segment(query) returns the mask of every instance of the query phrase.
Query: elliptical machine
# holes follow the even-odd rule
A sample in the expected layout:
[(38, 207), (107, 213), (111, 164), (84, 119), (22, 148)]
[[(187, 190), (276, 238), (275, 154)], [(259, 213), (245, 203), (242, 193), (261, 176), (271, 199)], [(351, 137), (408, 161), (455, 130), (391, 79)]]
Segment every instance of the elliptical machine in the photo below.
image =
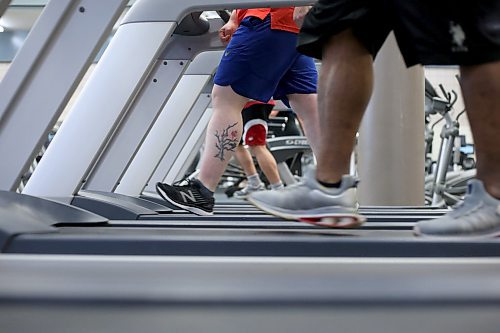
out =
[[(439, 114), (442, 117), (430, 127), (427, 126), (426, 133), (426, 166), (429, 170), (425, 182), (425, 187), (426, 203), (435, 207), (446, 207), (451, 206), (461, 201), (466, 192), (468, 180), (474, 177), (476, 172), (472, 167), (468, 170), (458, 167), (461, 160), (460, 145), (457, 145), (457, 138), (459, 138), (459, 118), (465, 113), (465, 109), (458, 113), (454, 120), (450, 113), (459, 96), (453, 89), (448, 93), (440, 83), (439, 87), (444, 97), (440, 97), (426, 79), (426, 102), (430, 101), (426, 106), (426, 119), (431, 115)], [(434, 133), (434, 127), (443, 119), (445, 122), (440, 133), (441, 141), (438, 158), (435, 164), (428, 161), (429, 157), (427, 156), (432, 150), (431, 146)], [(449, 170), (451, 165), (454, 166), (453, 170)]]

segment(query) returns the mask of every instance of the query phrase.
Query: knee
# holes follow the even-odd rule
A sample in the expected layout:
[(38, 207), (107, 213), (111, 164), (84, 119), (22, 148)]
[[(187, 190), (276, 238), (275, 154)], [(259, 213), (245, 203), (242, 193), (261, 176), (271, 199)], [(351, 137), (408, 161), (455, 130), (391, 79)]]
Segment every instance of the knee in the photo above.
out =
[(252, 146), (249, 146), (249, 148), (252, 154), (256, 156), (260, 155), (263, 149), (267, 149), (266, 146), (260, 145), (256, 145)]
[(227, 110), (230, 109), (234, 110), (240, 114), (243, 107), (248, 100), (249, 99), (238, 94), (229, 86), (222, 86), (214, 85), (211, 96), (212, 100), (212, 104), (214, 111), (221, 109)]

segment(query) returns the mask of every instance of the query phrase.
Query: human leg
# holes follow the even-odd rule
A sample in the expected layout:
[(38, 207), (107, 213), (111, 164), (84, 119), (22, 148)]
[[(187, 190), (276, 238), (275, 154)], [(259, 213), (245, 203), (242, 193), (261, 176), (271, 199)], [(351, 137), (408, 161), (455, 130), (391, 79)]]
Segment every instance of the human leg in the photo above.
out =
[(319, 152), (321, 144), (320, 125), (319, 123), (317, 94), (315, 94), (291, 94), (287, 96), (291, 107), (301, 121), (305, 134), (314, 153)]
[(498, 143), (500, 132), (500, 61), (479, 65), (461, 67), (461, 85), (468, 117), (473, 135), (476, 153), (477, 165), (477, 171), (476, 178), (482, 181), (485, 185), (486, 191), (496, 198), (500, 198), (500, 146)]
[(302, 55), (295, 51), (296, 56), (294, 61), (288, 70), (281, 79), (276, 89), (274, 97), (277, 99), (281, 99), (290, 106), (300, 119), (305, 135), (308, 139), (314, 154), (318, 150), (320, 137), (317, 102), (317, 87), (318, 75), (314, 61), (312, 58)]
[(244, 171), (247, 178), (247, 185), (243, 188), (233, 193), (233, 197), (240, 199), (244, 199), (251, 193), (256, 191), (260, 191), (265, 189), (265, 184), (261, 180), (255, 166), (254, 161), (251, 154), (248, 149), (243, 146), (244, 145), (239, 145), (235, 152), (235, 156), (238, 161), (242, 167)]
[(462, 204), (456, 207), (453, 211), (438, 219), (418, 222), (414, 228), (414, 234), (421, 236), (457, 236), (480, 237), (494, 237), (500, 235), (500, 168), (500, 148), (498, 144), (498, 139), (500, 124), (500, 74), (500, 61), (485, 64), (472, 66), (461, 66), (461, 85), (476, 150), (477, 167), (476, 180), (469, 182), (468, 191)]
[[(245, 149), (248, 158), (251, 162), (254, 169), (255, 167), (250, 151), (255, 154), (251, 147), (264, 145), (265, 147), (267, 134), (267, 122), (269, 118), (269, 114), (272, 110), (274, 106), (274, 103), (266, 103), (252, 102), (247, 104), (242, 111), (242, 115), (244, 124), (244, 134), (243, 141), (249, 146), (249, 150)], [(254, 176), (247, 176), (248, 182), (247, 186), (241, 190), (234, 193), (235, 198), (246, 198), (250, 193), (263, 190), (265, 189), (265, 185), (260, 181), (259, 177), (255, 170)], [(263, 170), (269, 181), (271, 181), (271, 188), (275, 187), (279, 184), (273, 183), (274, 179), (266, 174), (266, 170)], [(256, 156), (258, 161), (259, 157), (260, 156)]]
[(230, 86), (223, 87), (215, 85), (212, 92), (212, 102), (213, 114), (209, 122), (207, 129), (205, 143), (205, 148), (200, 161), (200, 173), (198, 178), (211, 192), (215, 191), (217, 185), (229, 162), (241, 138), (243, 125), (242, 124), (241, 111), (248, 99), (234, 92)]
[[(360, 225), (365, 219), (357, 213), (356, 179), (348, 175), (351, 155), (355, 142), (356, 134), (372, 91), (373, 71), (373, 57), (377, 53), (390, 30), (385, 24), (376, 25), (368, 24), (373, 18), (380, 18), (377, 7), (381, 2), (369, 1), (345, 1), (319, 0), (306, 19), (299, 40), (299, 50), (322, 59), (318, 90), (318, 104), (321, 139), (316, 153), (318, 167), (317, 172), (307, 173), (300, 183), (286, 188), (279, 193), (259, 193), (251, 196), (249, 200), (258, 207), (270, 213), (289, 219), (298, 219), (329, 227), (355, 227)], [(325, 19), (331, 15), (332, 19)]]
[[(398, 25), (399, 29), (396, 33), (401, 50), (404, 57), (419, 63), (444, 65), (459, 64), (461, 71), (461, 83), (464, 100), (470, 123), (476, 149), (477, 169), (477, 178), (468, 182), (468, 190), (463, 202), (455, 206), (452, 211), (437, 219), (418, 222), (414, 228), (415, 235), (428, 236), (493, 237), (500, 235), (500, 171), (498, 167), (500, 160), (500, 148), (498, 144), (500, 117), (498, 111), (500, 107), (500, 28), (500, 1), (459, 2), (456, 6), (449, 6), (449, 1), (428, 1), (415, 2), (401, 1), (397, 3), (398, 16), (401, 20)], [(419, 40), (418, 50), (413, 48), (412, 42)], [(436, 45), (446, 45), (437, 49)]]
[[(242, 130), (241, 111), (248, 99), (266, 102), (270, 100), (278, 82), (295, 58), (295, 34), (289, 32), (272, 30), (270, 21), (268, 16), (265, 20), (248, 18), (244, 19), (233, 36), (222, 58), (214, 78), (214, 88), (212, 94), (212, 101), (213, 115), (208, 125), (204, 151), (200, 163), (200, 172), (198, 178), (192, 181), (198, 188), (175, 186), (164, 184), (157, 185), (158, 192), (167, 200), (181, 208), (186, 209), (195, 213), (212, 214), (212, 209), (197, 210), (191, 209), (191, 205), (196, 205), (197, 198), (210, 201), (213, 208), (213, 193), (240, 139)], [(190, 194), (197, 192), (201, 194), (192, 200)], [(173, 200), (167, 192), (171, 192)]]
[[(206, 149), (201, 159), (201, 170), (198, 178), (209, 190), (214, 191), (231, 155), (235, 148), (234, 140), (241, 138), (242, 128), (241, 111), (249, 98), (263, 102), (269, 101), (279, 81), (296, 57), (295, 45), (296, 37), (294, 33), (272, 30), (269, 17), (263, 20), (257, 19), (244, 20), (231, 40), (223, 57), (214, 80), (215, 84), (212, 96), (213, 115), (208, 126), (206, 140)], [(281, 56), (276, 56), (277, 52)]]
[[(339, 188), (326, 188), (318, 183), (313, 174), (306, 175), (306, 180), (296, 186), (290, 187), (281, 192), (279, 197), (270, 193), (257, 193), (250, 197), (250, 201), (263, 210), (285, 218), (315, 221), (323, 217), (333, 217), (338, 216), (340, 220), (329, 223), (318, 223), (330, 227), (355, 227), (365, 220), (357, 214), (357, 201), (355, 191), (356, 181), (345, 175), (349, 173), (350, 156), (354, 146), (356, 133), (366, 106), (370, 97), (372, 86), (372, 56), (354, 36), (351, 31), (347, 30), (332, 37), (325, 46), (318, 89), (320, 128), (321, 138), (317, 155), (318, 164), (316, 174), (317, 179), (326, 183), (342, 182)], [(313, 191), (318, 194), (318, 199), (307, 194)]]
[(191, 180), (170, 185), (161, 183), (156, 184), (157, 192), (167, 201), (176, 206), (199, 215), (212, 215), (214, 203), (213, 193), (233, 154), (240, 141), (242, 130), (241, 110), (248, 99), (235, 93), (230, 86), (222, 86), (214, 85), (212, 96), (213, 113), (208, 126), (205, 141), (205, 148), (201, 157), (200, 171), (198, 179)]
[(324, 47), (322, 68), (320, 73), (318, 89), (318, 102), (320, 130), (322, 137), (317, 156), (317, 179), (326, 183), (335, 183), (341, 180), (343, 174), (349, 174), (350, 159), (355, 143), (356, 135), (363, 115), (371, 95), (373, 80), (373, 60), (372, 56), (353, 34), (351, 30), (347, 30), (332, 37)]
[(250, 146), (250, 149), (255, 156), (259, 165), (272, 187), (279, 187), (280, 183), (282, 186), (281, 178), (280, 178), (275, 158), (273, 156), (265, 145), (258, 145), (254, 146)]
[(253, 175), (257, 174), (257, 172), (251, 153), (242, 145), (240, 145), (236, 148), (235, 153), (235, 157), (243, 169), (244, 172), (247, 177)]
[(257, 103), (245, 108), (242, 113), (244, 124), (244, 141), (248, 146), (249, 151), (256, 157), (258, 163), (264, 174), (270, 183), (272, 188), (276, 188), (282, 183), (278, 173), (276, 162), (274, 158), (267, 148), (266, 143), (268, 131), (268, 127), (269, 115), (272, 111), (274, 107), (274, 103)]

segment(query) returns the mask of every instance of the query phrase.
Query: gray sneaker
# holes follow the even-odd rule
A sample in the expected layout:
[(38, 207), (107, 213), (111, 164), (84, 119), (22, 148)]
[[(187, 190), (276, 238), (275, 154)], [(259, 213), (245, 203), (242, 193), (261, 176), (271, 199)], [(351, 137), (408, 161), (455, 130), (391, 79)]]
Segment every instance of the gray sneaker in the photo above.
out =
[(265, 190), (266, 189), (264, 184), (260, 182), (259, 186), (255, 187), (248, 185), (242, 189), (238, 191), (234, 192), (233, 197), (239, 199), (246, 199), (249, 194), (254, 192), (261, 191)]
[(420, 236), (452, 236), (485, 237), (495, 237), (500, 235), (500, 200), (498, 200), (487, 193), (482, 182), (475, 179), (468, 182), (468, 192), (463, 202), (455, 207), (454, 210), (439, 218), (435, 219), (418, 222), (414, 227), (414, 234)]
[(340, 228), (350, 228), (359, 226), (365, 221), (364, 217), (358, 214), (357, 210), (358, 206), (356, 191), (357, 180), (352, 177), (347, 175), (343, 176), (340, 188), (326, 188), (318, 183), (315, 178), (315, 174), (314, 170), (310, 170), (298, 183), (288, 186), (281, 190), (277, 191), (265, 191), (253, 193), (248, 197), (248, 201), (253, 204), (258, 208), (268, 213), (286, 219), (302, 221), (325, 227)]

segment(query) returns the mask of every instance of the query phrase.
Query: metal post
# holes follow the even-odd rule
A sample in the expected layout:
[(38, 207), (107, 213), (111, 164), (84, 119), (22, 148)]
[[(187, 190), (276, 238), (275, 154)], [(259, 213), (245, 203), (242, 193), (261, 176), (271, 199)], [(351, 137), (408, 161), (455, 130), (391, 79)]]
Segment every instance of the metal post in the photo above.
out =
[(178, 153), (192, 135), (195, 127), (210, 101), (210, 97), (200, 95), (209, 83), (222, 55), (223, 50), (206, 52), (197, 56), (187, 70), (181, 81), (148, 135), (128, 169), (117, 188), (118, 193), (138, 196), (142, 191), (157, 168), (161, 168), (158, 172), (164, 175), (155, 181), (161, 181), (174, 162)]
[(176, 89), (150, 131), (121, 180), (115, 192), (126, 195), (137, 196), (141, 193), (144, 187), (156, 168), (166, 150), (169, 148), (175, 136), (183, 125), (199, 94), (210, 78), (210, 75), (184, 75), (180, 81)]
[[(201, 35), (192, 35), (197, 32), (189, 26), (183, 27), (184, 22), (191, 22), (185, 18), (181, 23), (156, 64), (154, 69), (138, 94), (132, 106), (123, 119), (84, 184), (85, 189), (111, 192), (115, 190), (135, 155), (176, 86), (181, 76), (189, 66), (188, 74), (197, 69), (201, 69), (204, 75), (213, 73), (218, 63), (207, 63), (206, 56), (208, 50), (220, 50), (224, 48), (218, 37), (218, 32), (223, 23), (221, 19), (211, 19), (207, 21), (201, 20), (198, 15), (197, 20), (199, 24), (193, 26), (198, 27), (203, 22), (207, 24), (207, 28), (200, 31)], [(180, 35), (187, 30), (189, 30), (190, 35)], [(171, 116), (175, 117), (179, 114), (174, 110)]]
[[(191, 157), (191, 153), (186, 155), (185, 150), (187, 148), (190, 152), (195, 149), (192, 144), (199, 141), (201, 135), (204, 135), (210, 117), (206, 118), (206, 113), (212, 113), (207, 111), (211, 98), (210, 93), (202, 93), (194, 105), (184, 123), (169, 148), (163, 156), (155, 171), (149, 180), (147, 186), (149, 191), (153, 190), (157, 182), (164, 182), (167, 175), (172, 173), (172, 169), (175, 163), (180, 168), (185, 165), (185, 160)], [(191, 143), (191, 147), (185, 147), (190, 143)], [(178, 172), (175, 172), (177, 177)]]
[(127, 0), (112, 0), (108, 1), (94, 0), (55, 0), (48, 3), (19, 51), (0, 84), (0, 156), (10, 156), (0, 159), (0, 190), (15, 190), (21, 181), (21, 177), (26, 171), (46, 140), (48, 133), (53, 127), (78, 84), (104, 42), (108, 37), (115, 22), (126, 6)]

